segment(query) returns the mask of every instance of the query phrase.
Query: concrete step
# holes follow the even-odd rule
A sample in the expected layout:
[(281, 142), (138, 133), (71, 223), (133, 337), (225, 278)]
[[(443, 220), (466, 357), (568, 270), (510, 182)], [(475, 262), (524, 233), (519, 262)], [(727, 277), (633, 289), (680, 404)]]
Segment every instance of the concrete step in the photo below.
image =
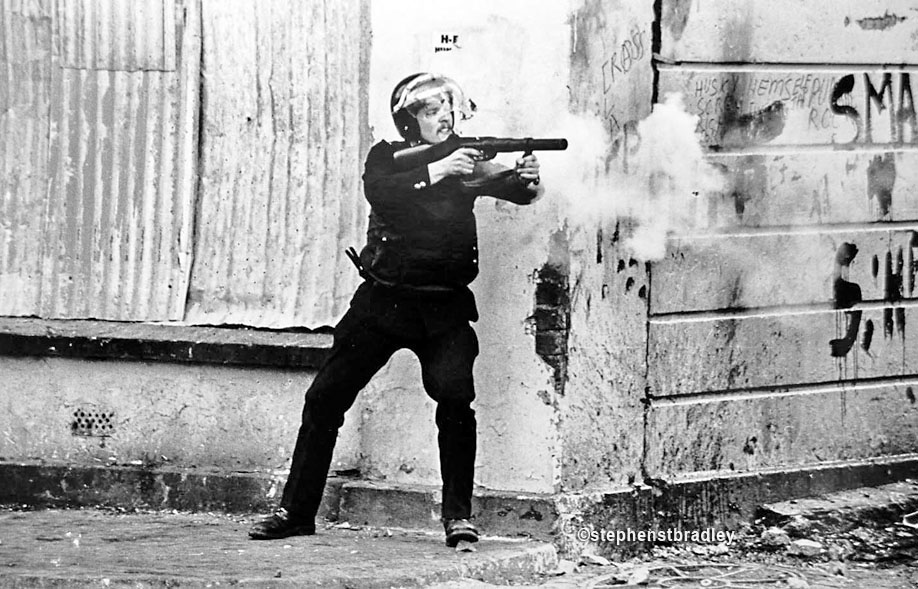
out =
[[(0, 463), (0, 504), (36, 507), (117, 507), (129, 509), (175, 509), (182, 511), (241, 513), (271, 513), (277, 506), (286, 476), (269, 476), (263, 473), (214, 472), (163, 468), (149, 469), (131, 466), (80, 466)], [(346, 521), (362, 525), (387, 526), (426, 530), (440, 530), (440, 487), (415, 485), (407, 486), (332, 476), (327, 483), (319, 516), (332, 521)], [(477, 489), (473, 498), (473, 512), (480, 527), (491, 534), (512, 537), (520, 536), (546, 540), (552, 537), (558, 513), (552, 496)]]
[(838, 529), (871, 523), (883, 525), (901, 522), (904, 515), (918, 510), (918, 480), (906, 480), (899, 482), (873, 487), (865, 487), (826, 494), (815, 497), (763, 504), (757, 513), (757, 518), (763, 525), (770, 526), (802, 525), (808, 523), (823, 529)]

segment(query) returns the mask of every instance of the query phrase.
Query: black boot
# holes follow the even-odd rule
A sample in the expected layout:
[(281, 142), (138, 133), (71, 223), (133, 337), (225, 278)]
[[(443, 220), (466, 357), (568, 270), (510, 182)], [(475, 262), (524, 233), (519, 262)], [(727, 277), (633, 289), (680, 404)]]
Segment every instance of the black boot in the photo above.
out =
[(446, 537), (446, 544), (450, 547), (456, 547), (459, 542), (466, 542), (473, 543), (478, 541), (479, 537), (479, 533), (476, 527), (467, 519), (448, 519), (443, 521)]
[(263, 540), (279, 539), (297, 535), (315, 535), (315, 524), (313, 518), (300, 518), (292, 516), (286, 509), (282, 508), (262, 521), (255, 524), (249, 531), (250, 539)]

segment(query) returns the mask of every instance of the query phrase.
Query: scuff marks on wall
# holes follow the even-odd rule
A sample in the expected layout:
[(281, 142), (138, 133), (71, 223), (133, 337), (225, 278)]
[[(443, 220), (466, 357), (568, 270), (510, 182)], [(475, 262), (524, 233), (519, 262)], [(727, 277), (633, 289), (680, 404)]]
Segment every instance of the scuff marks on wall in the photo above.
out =
[[(855, 20), (858, 26), (865, 31), (885, 31), (906, 20), (907, 17), (901, 17), (891, 13), (887, 10), (882, 17), (867, 17)], [(850, 17), (845, 17), (845, 26), (849, 25), (851, 21)]]
[[(747, 220), (747, 205), (753, 205), (764, 202), (768, 195), (768, 170), (766, 169), (764, 156), (758, 155), (750, 155), (739, 158), (732, 169), (732, 189), (729, 193), (733, 200), (737, 220), (741, 223)], [(752, 207), (749, 207), (752, 214)]]
[[(824, 63), (828, 64), (873, 63), (914, 63), (918, 46), (914, 42), (918, 26), (914, 0), (808, 0), (804, 2), (797, 0), (659, 0), (660, 11), (667, 19), (661, 30), (662, 41), (659, 53), (663, 61), (680, 63)], [(738, 22), (749, 22), (750, 32), (744, 39), (724, 33)]]
[(688, 24), (690, 12), (694, 0), (671, 0), (663, 3), (662, 20), (663, 26), (667, 28), (675, 42), (680, 40)]
[(587, 0), (579, 10), (572, 14), (570, 26), (571, 34), (571, 82), (569, 86), (570, 92), (570, 107), (573, 112), (580, 112), (598, 109), (598, 104), (589, 104), (589, 99), (580, 89), (588, 87), (592, 84), (595, 76), (595, 68), (599, 65), (594, 63), (596, 57), (593, 53), (592, 46), (597, 40), (603, 37), (608, 28), (605, 11), (601, 10), (601, 2), (597, 0)]
[(888, 153), (874, 157), (867, 167), (867, 176), (868, 198), (876, 202), (879, 220), (885, 220), (889, 218), (893, 197), (893, 191), (896, 179), (895, 153)]

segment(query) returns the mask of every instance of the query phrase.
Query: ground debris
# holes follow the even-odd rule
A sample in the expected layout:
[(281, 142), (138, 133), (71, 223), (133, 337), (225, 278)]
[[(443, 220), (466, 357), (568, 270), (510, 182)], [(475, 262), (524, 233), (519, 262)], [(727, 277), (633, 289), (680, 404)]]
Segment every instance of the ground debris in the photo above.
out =
[(555, 569), (546, 573), (550, 576), (560, 576), (568, 574), (575, 572), (577, 568), (575, 563), (573, 561), (562, 559), (558, 563)]
[(764, 530), (761, 535), (761, 541), (765, 546), (772, 547), (788, 546), (791, 542), (790, 537), (786, 531), (779, 527), (774, 526)]
[(636, 567), (629, 575), (626, 583), (630, 585), (644, 585), (648, 583), (651, 576), (650, 569), (646, 567)]
[(583, 565), (606, 566), (611, 566), (612, 564), (609, 560), (601, 556), (590, 554), (583, 554), (580, 558), (580, 564)]
[(799, 539), (791, 542), (787, 549), (788, 554), (806, 557), (812, 557), (821, 554), (823, 550), (823, 545), (818, 542), (806, 539)]

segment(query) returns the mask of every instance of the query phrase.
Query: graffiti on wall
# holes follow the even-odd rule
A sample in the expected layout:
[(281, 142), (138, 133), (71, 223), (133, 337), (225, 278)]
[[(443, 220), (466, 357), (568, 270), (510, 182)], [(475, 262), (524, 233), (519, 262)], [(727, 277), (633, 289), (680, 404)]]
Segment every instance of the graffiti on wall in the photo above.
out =
[[(831, 112), (846, 118), (854, 125), (856, 132), (851, 142), (873, 143), (876, 134), (882, 134), (890, 143), (918, 141), (918, 124), (909, 73), (903, 71), (896, 76), (888, 72), (878, 77), (867, 73), (863, 73), (863, 83), (859, 86), (862, 93), (859, 102), (855, 94), (858, 89), (855, 74), (847, 74), (836, 81), (833, 87), (830, 105)], [(880, 129), (880, 124), (888, 125), (888, 129)], [(854, 105), (860, 102), (860, 107)]]
[(832, 83), (832, 76), (809, 73), (805, 74), (792, 74), (763, 72), (750, 75), (730, 74), (719, 78), (709, 77), (697, 77), (688, 89), (693, 110), (699, 117), (698, 131), (705, 137), (716, 138), (728, 135), (736, 126), (735, 121), (751, 120), (768, 109), (774, 111), (790, 109), (808, 110), (807, 123), (816, 127), (830, 125), (833, 117), (824, 117), (824, 111), (829, 113), (828, 98)]
[[(872, 255), (870, 259), (870, 271), (875, 287), (882, 290), (882, 329), (885, 340), (894, 337), (904, 338), (906, 329), (906, 308), (895, 303), (911, 298), (918, 273), (918, 255), (918, 232), (910, 231), (905, 234), (905, 240), (898, 245), (891, 243), (886, 251)], [(843, 321), (839, 322), (837, 337), (829, 342), (831, 356), (842, 359), (854, 350), (860, 335), (860, 348), (870, 357), (876, 328), (872, 320), (866, 321), (861, 331), (862, 310), (857, 305), (864, 302), (861, 285), (849, 278), (850, 267), (860, 250), (854, 243), (844, 242), (836, 250), (833, 286), (833, 303)]]
[(620, 106), (617, 102), (615, 88), (632, 70), (638, 63), (646, 58), (648, 54), (647, 42), (648, 32), (636, 26), (624, 41), (615, 45), (616, 50), (602, 61), (600, 68), (602, 87), (602, 116), (608, 123), (613, 134), (622, 131), (627, 123), (619, 120), (620, 116)]
[(742, 71), (711, 74), (696, 71), (673, 85), (674, 80), (668, 81), (665, 90), (683, 92), (689, 107), (699, 118), (697, 130), (709, 145), (735, 147), (766, 144), (780, 137), (776, 143), (799, 144), (826, 144), (915, 143), (918, 139), (918, 124), (910, 72), (860, 72), (840, 75), (828, 72)]

